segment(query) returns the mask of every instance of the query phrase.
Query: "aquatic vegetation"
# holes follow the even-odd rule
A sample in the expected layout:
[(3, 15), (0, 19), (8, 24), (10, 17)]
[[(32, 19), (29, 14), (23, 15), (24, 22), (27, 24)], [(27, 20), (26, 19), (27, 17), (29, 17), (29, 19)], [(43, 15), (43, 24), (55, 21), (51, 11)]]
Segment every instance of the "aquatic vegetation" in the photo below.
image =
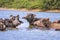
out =
[(29, 28), (31, 29), (36, 27), (34, 25), (30, 25)]

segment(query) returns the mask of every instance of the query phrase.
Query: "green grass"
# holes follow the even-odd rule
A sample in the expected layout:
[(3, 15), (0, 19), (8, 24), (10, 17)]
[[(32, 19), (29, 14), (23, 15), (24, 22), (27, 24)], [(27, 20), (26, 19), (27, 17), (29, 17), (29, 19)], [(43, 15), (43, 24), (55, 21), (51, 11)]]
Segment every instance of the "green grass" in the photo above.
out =
[(17, 9), (22, 8), (33, 9), (37, 9), (48, 10), (53, 9), (51, 10), (56, 9), (60, 9), (60, 0), (0, 0), (0, 7), (13, 8), (19, 8)]

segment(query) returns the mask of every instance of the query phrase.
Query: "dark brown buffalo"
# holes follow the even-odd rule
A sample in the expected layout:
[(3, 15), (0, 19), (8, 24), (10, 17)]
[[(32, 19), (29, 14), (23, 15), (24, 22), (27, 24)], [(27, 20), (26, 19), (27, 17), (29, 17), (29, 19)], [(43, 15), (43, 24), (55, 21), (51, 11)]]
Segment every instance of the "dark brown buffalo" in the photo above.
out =
[(16, 16), (10, 15), (10, 19), (5, 19), (4, 21), (4, 25), (5, 23), (6, 27), (11, 27), (15, 28), (22, 23), (23, 23), (23, 22), (19, 20), (19, 15)]
[(24, 17), (23, 18), (27, 20), (31, 26), (33, 23), (33, 22), (38, 20), (39, 19), (34, 17), (37, 15), (30, 13), (28, 14)]
[[(35, 25), (39, 28), (48, 28), (49, 30), (49, 25), (50, 23), (49, 18), (41, 18), (41, 19), (34, 22), (33, 25)], [(47, 26), (47, 24), (48, 24), (48, 25)]]

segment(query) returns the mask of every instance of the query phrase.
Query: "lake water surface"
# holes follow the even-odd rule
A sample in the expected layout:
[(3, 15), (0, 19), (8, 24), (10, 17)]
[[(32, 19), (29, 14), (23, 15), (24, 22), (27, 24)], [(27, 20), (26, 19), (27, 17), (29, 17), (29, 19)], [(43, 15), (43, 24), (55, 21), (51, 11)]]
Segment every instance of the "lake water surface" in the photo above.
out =
[(32, 29), (28, 30), (27, 27), (28, 29), (29, 23), (24, 19), (21, 18), (27, 14), (27, 13), (31, 13), (36, 14), (36, 17), (39, 18), (50, 18), (51, 22), (52, 21), (60, 19), (60, 13), (46, 12), (25, 12), (14, 10), (15, 11), (11, 10), (0, 10), (0, 18), (9, 18), (9, 15), (15, 15), (19, 14), (20, 16), (20, 20), (24, 22), (24, 23), (20, 25), (16, 28), (18, 28), (18, 30), (7, 30), (2, 32), (1, 30), (0, 33), (0, 40), (60, 40), (60, 31), (48, 30), (44, 30), (46, 31), (37, 29)]

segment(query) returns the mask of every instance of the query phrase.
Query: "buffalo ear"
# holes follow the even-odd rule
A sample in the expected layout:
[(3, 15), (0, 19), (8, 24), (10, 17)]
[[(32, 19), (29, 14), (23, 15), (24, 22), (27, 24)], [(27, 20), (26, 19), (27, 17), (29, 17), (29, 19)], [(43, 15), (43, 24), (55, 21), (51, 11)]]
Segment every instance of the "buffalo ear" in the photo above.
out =
[(13, 15), (10, 15), (11, 18)]
[(19, 17), (19, 15), (16, 16)]

